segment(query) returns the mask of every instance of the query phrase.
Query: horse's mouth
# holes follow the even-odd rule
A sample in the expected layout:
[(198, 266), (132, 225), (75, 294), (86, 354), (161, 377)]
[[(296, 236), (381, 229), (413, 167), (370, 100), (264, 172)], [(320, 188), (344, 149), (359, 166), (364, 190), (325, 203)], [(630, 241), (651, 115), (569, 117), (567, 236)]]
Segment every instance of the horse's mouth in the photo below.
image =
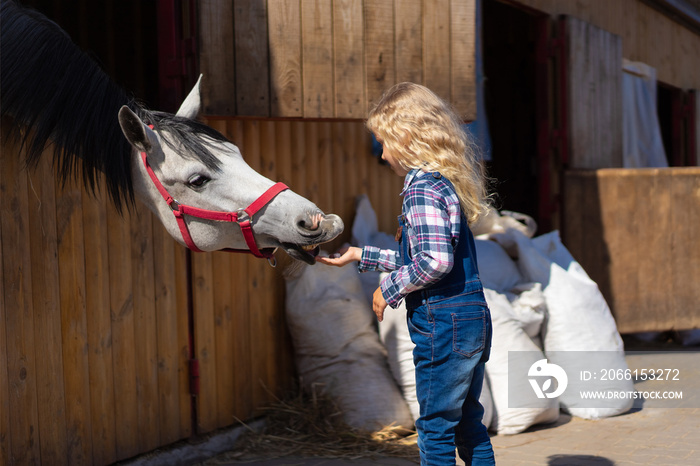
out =
[(320, 250), (320, 245), (318, 244), (307, 245), (303, 246), (289, 243), (283, 243), (282, 247), (288, 255), (295, 259), (303, 261), (311, 265), (315, 264), (315, 257), (319, 254)]

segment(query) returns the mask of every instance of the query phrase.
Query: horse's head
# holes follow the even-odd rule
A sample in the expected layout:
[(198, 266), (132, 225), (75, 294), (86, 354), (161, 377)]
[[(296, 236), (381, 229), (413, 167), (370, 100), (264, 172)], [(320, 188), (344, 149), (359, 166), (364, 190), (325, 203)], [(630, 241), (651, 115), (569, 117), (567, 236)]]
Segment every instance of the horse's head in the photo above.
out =
[[(194, 120), (199, 110), (199, 81), (175, 116), (153, 113), (153, 129), (126, 106), (119, 111), (119, 120), (123, 133), (135, 149), (135, 158), (131, 157), (135, 193), (148, 205), (175, 239), (184, 244), (182, 228), (172, 210), (180, 205), (224, 213), (238, 213), (253, 203), (275, 183), (252, 169), (244, 160), (238, 148), (215, 130)], [(318, 245), (332, 240), (343, 231), (343, 222), (337, 215), (325, 215), (314, 203), (288, 190), (284, 190), (261, 208), (251, 220), (255, 243), (259, 249), (281, 247), (292, 257), (312, 264), (318, 251)], [(198, 250), (206, 251), (226, 249), (249, 249), (240, 227), (227, 221), (212, 220), (184, 214), (187, 233)], [(142, 152), (146, 154), (147, 161), (158, 181), (154, 183), (141, 157)], [(170, 206), (164, 199), (168, 195), (177, 200)], [(156, 187), (159, 181), (167, 192), (166, 196)]]

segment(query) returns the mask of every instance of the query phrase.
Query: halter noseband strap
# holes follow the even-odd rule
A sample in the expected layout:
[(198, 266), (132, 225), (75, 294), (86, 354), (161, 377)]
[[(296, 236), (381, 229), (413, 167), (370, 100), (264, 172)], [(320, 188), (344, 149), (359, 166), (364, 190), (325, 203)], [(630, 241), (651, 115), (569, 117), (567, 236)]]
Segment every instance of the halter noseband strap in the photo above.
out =
[(140, 152), (146, 170), (159, 192), (173, 212), (185, 244), (190, 249), (196, 252), (203, 252), (195, 244), (189, 232), (184, 216), (186, 215), (209, 220), (230, 222), (237, 223), (240, 227), (249, 250), (243, 249), (224, 249), (224, 251), (231, 252), (250, 253), (257, 257), (271, 259), (274, 251), (266, 250), (260, 251), (255, 241), (251, 223), (254, 215), (271, 201), (281, 192), (289, 188), (284, 183), (278, 182), (267, 190), (263, 194), (247, 207), (234, 212), (212, 211), (181, 204), (171, 196), (159, 180), (148, 162), (146, 152)]

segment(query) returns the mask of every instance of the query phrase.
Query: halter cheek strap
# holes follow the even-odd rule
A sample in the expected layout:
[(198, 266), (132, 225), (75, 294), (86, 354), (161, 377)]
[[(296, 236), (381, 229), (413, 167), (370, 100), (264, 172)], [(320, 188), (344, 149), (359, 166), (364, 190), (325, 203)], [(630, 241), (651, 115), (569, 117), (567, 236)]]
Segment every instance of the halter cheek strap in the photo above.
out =
[(252, 222), (253, 216), (270, 202), (281, 192), (289, 188), (284, 183), (278, 182), (267, 190), (263, 194), (247, 207), (233, 212), (213, 211), (181, 204), (170, 195), (158, 178), (148, 162), (146, 152), (140, 152), (146, 170), (155, 186), (174, 214), (183, 239), (187, 247), (196, 252), (204, 252), (197, 247), (192, 238), (185, 220), (185, 215), (210, 220), (237, 223), (240, 227), (247, 245), (249, 249), (224, 249), (224, 251), (231, 252), (250, 253), (257, 257), (269, 259), (273, 258), (274, 249), (266, 249), (260, 250), (257, 246), (252, 228)]

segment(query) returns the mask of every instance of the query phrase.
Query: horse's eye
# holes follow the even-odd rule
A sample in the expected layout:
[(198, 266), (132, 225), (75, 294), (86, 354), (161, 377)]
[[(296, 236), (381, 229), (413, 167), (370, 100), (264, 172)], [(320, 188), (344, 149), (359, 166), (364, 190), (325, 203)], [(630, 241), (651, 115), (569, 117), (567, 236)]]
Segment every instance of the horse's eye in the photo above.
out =
[(188, 183), (190, 187), (195, 188), (199, 188), (203, 187), (206, 183), (210, 181), (210, 178), (200, 174), (196, 174), (189, 178)]

